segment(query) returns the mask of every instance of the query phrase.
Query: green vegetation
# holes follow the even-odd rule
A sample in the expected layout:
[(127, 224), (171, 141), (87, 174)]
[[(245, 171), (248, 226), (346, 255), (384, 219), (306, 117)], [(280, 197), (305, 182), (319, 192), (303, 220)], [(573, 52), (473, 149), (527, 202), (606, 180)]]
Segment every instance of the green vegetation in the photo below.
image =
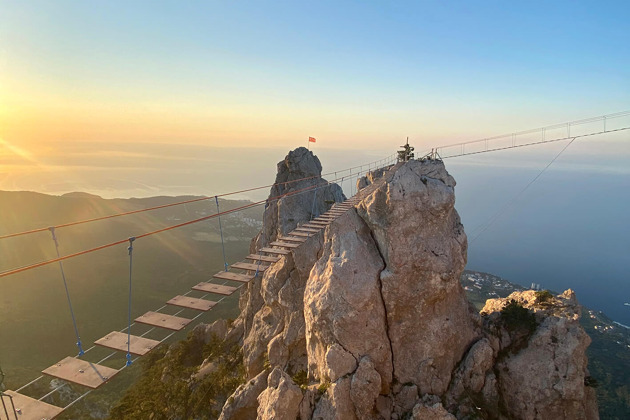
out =
[(508, 330), (509, 331), (527, 331), (531, 334), (536, 329), (537, 325), (534, 314), (529, 310), (516, 301), (512, 299), (508, 303), (501, 311), (501, 319)]
[(304, 370), (299, 370), (292, 378), (293, 380), (301, 389), (306, 390), (308, 385), (308, 375), (306, 371)]
[(328, 381), (323, 381), (318, 387), (318, 391), (320, 394), (324, 394), (330, 386), (332, 384)]
[[(133, 418), (162, 419), (183, 418), (210, 419), (217, 418), (225, 401), (238, 386), (244, 382), (245, 374), (241, 351), (239, 345), (229, 345), (215, 338), (206, 344), (191, 333), (187, 339), (174, 345), (169, 350), (165, 345), (158, 348), (141, 360), (143, 368), (143, 374), (140, 380), (132, 386), (121, 400), (110, 412), (110, 419), (118, 420)], [(208, 368), (205, 374), (192, 377), (197, 371), (199, 365), (205, 361)]]
[(553, 294), (548, 290), (541, 290), (543, 291), (539, 291), (535, 292), (536, 300), (537, 303), (541, 303), (548, 302), (553, 299)]

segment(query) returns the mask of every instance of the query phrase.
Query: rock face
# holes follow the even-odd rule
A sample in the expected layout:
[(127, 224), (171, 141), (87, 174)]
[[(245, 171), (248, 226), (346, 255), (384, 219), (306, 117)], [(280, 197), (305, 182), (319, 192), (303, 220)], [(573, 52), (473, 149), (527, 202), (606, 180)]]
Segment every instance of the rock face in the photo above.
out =
[[(241, 317), (234, 323), (237, 333), (213, 327), (227, 337), (242, 334), (244, 360), (249, 382), (239, 388), (223, 409), (221, 419), (372, 419), (537, 418), (598, 419), (593, 389), (585, 386), (587, 336), (578, 324), (579, 307), (571, 291), (540, 304), (534, 292), (509, 297), (522, 303), (516, 312), (531, 321), (524, 330), (508, 322), (509, 300), (489, 301), (481, 317), (468, 303), (458, 280), (466, 263), (467, 239), (455, 208), (454, 181), (440, 160), (410, 161), (370, 173), (358, 182), (360, 202), (248, 284), (241, 296)], [(332, 201), (344, 199), (337, 186), (323, 186), (321, 196), (310, 195), (267, 205), (264, 231), (252, 242), (254, 249), (310, 219), (313, 207), (323, 213)], [(305, 149), (300, 147), (278, 165), (277, 183), (321, 173), (320, 162)], [(271, 196), (301, 188), (290, 185), (272, 188)], [(313, 178), (299, 183), (322, 182)]]

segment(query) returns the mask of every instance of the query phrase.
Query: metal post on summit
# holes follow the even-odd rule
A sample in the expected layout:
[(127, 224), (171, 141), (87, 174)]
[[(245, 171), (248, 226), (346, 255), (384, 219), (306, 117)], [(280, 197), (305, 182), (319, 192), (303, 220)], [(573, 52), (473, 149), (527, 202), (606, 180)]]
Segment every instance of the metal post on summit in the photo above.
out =
[(414, 158), (414, 147), (410, 147), (408, 140), (408, 136), (407, 139), (406, 144), (401, 146), (404, 149), (397, 152), (398, 158), (398, 162), (405, 162), (410, 160)]

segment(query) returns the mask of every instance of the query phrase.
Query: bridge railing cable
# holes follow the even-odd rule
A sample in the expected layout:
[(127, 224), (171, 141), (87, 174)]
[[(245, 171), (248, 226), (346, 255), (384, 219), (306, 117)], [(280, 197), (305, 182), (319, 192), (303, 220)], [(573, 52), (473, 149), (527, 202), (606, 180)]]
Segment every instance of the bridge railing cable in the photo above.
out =
[[(434, 149), (442, 159), (464, 156), (528, 146), (597, 135), (630, 130), (630, 111), (616, 113), (558, 124), (496, 136), (464, 142), (441, 146)], [(616, 126), (611, 127), (616, 122)], [(580, 131), (576, 132), (579, 127)]]
[[(228, 214), (259, 206), (269, 201), (276, 200), (303, 192), (310, 191), (323, 185), (320, 184), (310, 186), (283, 194), (272, 198), (246, 204), (232, 209), (173, 225), (163, 228), (141, 234), (134, 237), (139, 239), (182, 227), (208, 220)], [(0, 272), (0, 278), (16, 274), (22, 272), (83, 255), (91, 253), (122, 244), (128, 242), (128, 238), (120, 240), (63, 256), (47, 260), (2, 272)], [(327, 181), (327, 184), (335, 183), (338, 179)], [(356, 172), (355, 176), (362, 172)]]

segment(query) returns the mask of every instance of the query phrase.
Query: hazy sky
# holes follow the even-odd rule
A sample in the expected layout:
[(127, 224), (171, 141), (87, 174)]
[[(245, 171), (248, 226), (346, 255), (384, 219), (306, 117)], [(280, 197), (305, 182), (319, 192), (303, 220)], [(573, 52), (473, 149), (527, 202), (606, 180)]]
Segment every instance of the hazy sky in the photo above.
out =
[(392, 149), (407, 135), (417, 144), (435, 144), (496, 134), (625, 110), (630, 93), (630, 31), (626, 20), (630, 7), (628, 1), (456, 2), (388, 2), (148, 1), (0, 1), (0, 125), (2, 139), (45, 158), (47, 144), (56, 149), (66, 142), (142, 142), (187, 143), (217, 146), (280, 146), (286, 149), (301, 143), (309, 135), (317, 137), (322, 146), (342, 148)]

